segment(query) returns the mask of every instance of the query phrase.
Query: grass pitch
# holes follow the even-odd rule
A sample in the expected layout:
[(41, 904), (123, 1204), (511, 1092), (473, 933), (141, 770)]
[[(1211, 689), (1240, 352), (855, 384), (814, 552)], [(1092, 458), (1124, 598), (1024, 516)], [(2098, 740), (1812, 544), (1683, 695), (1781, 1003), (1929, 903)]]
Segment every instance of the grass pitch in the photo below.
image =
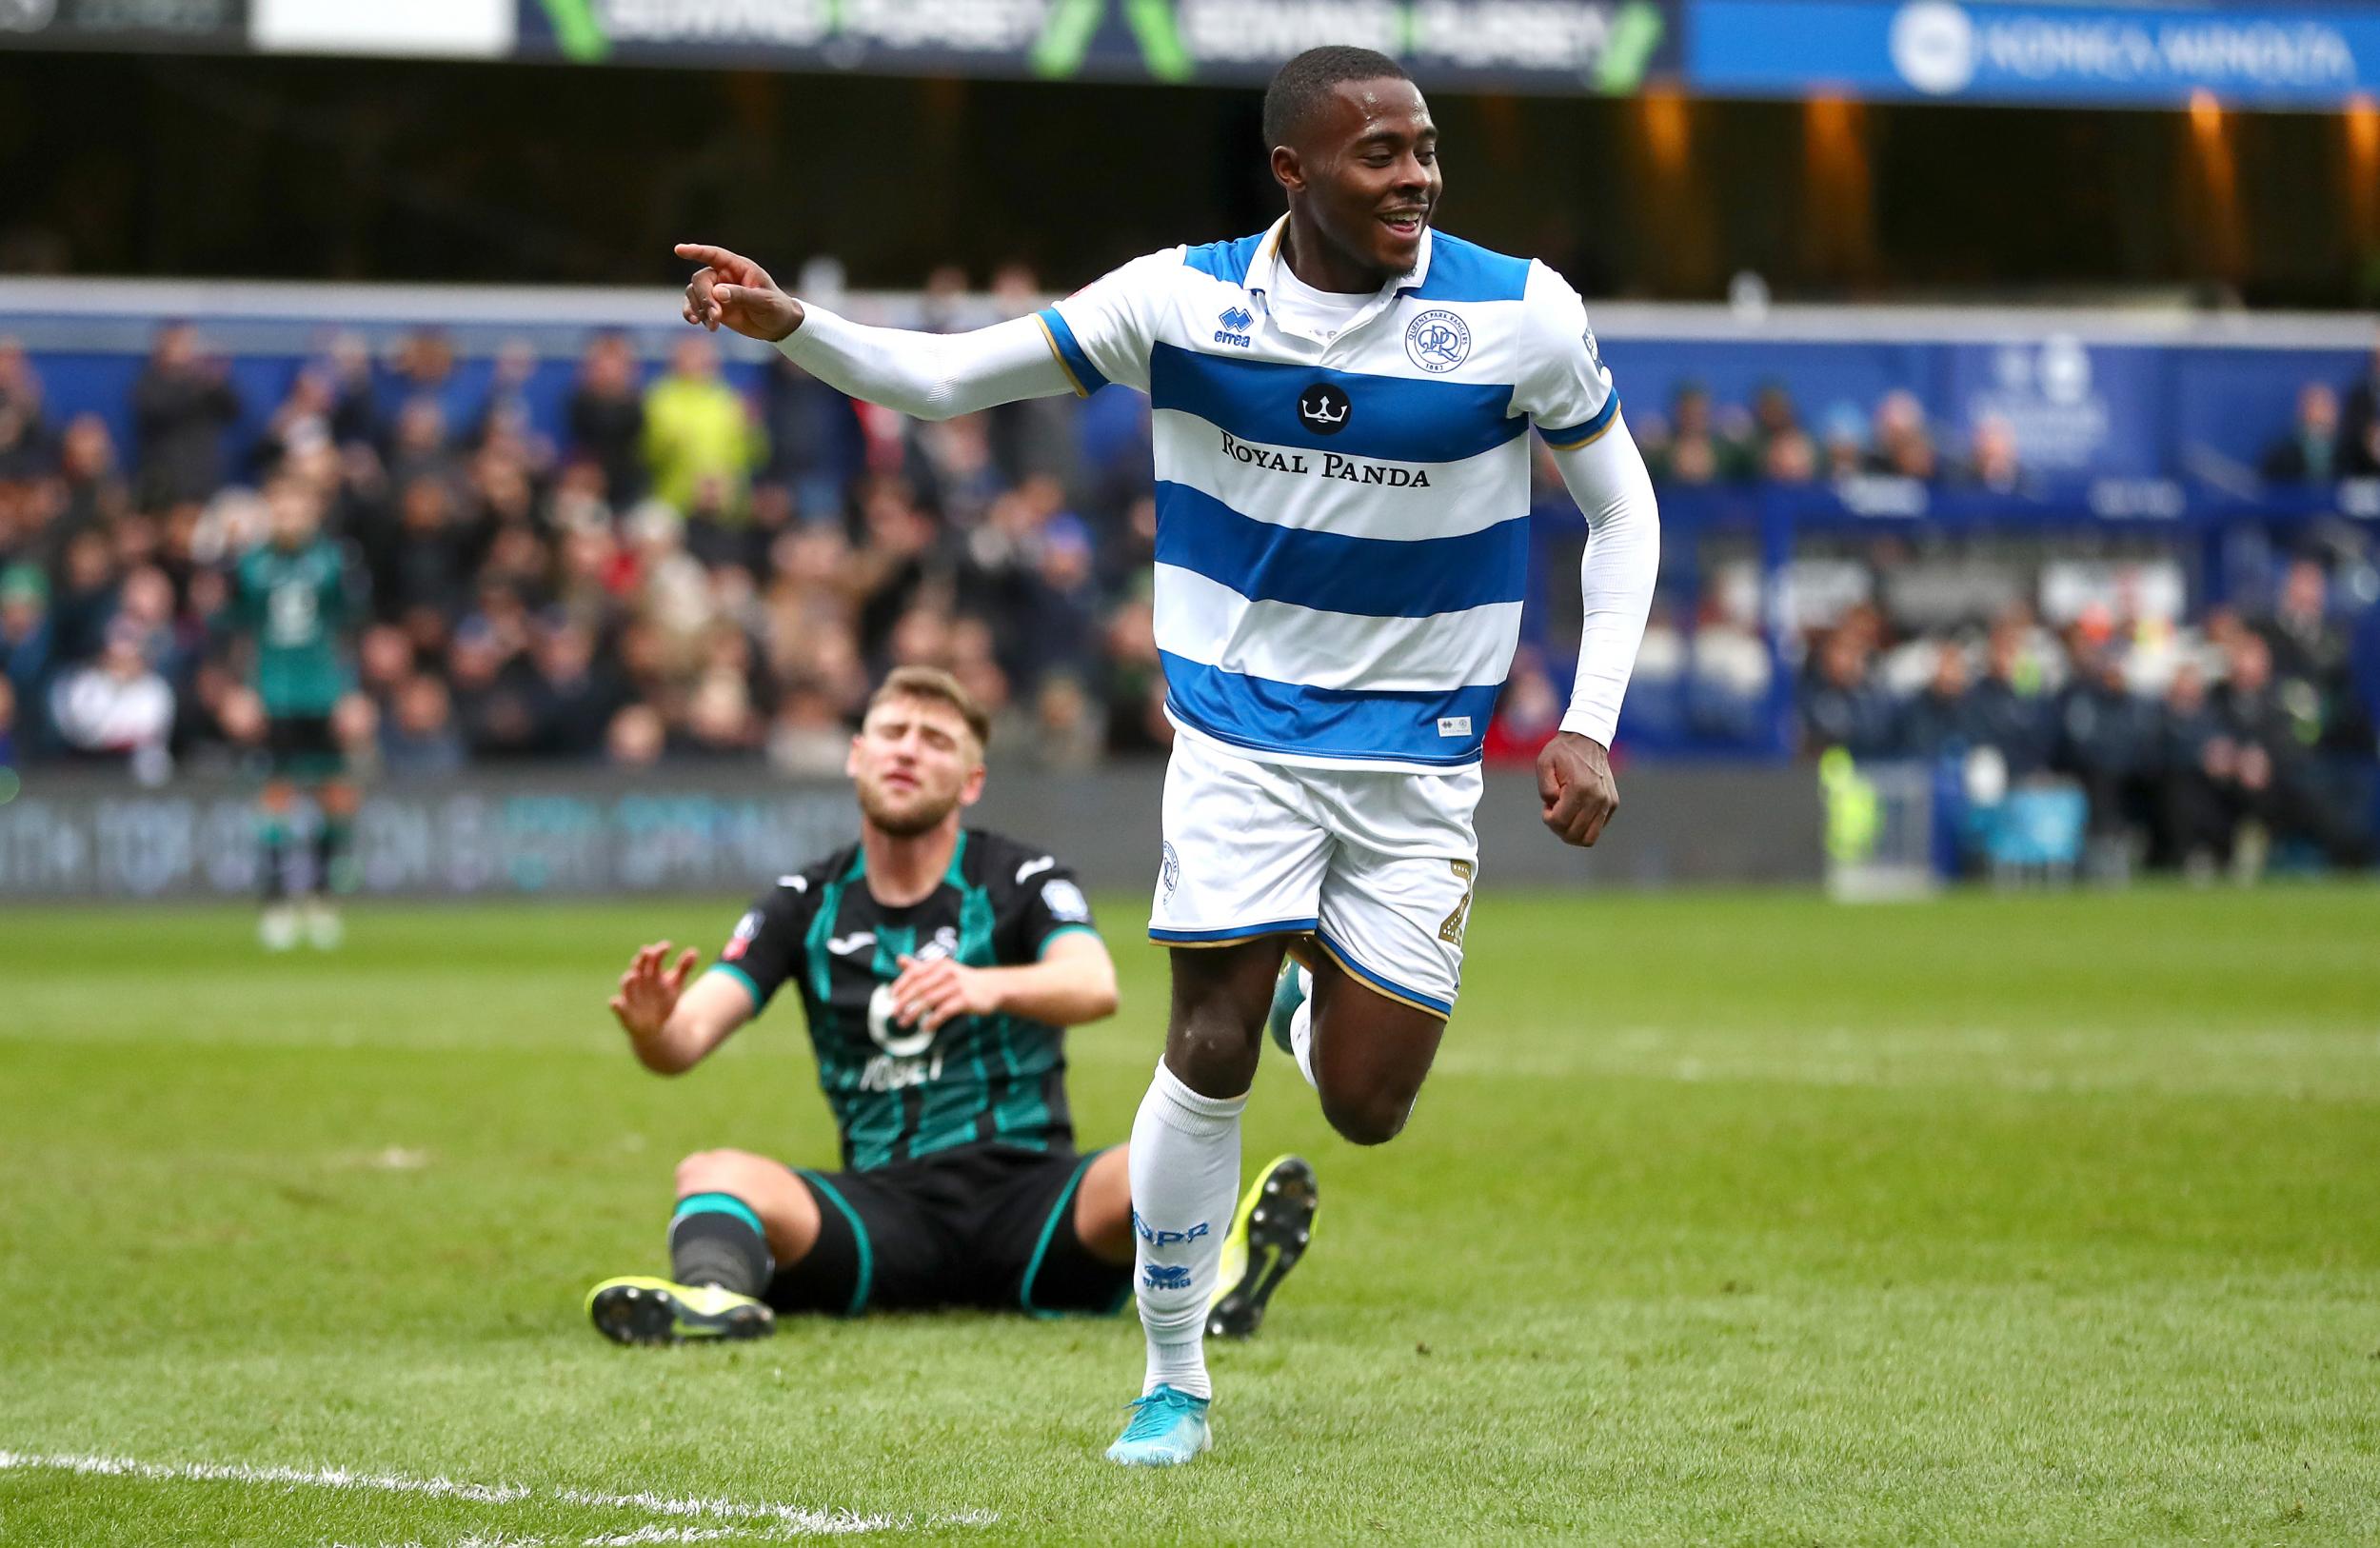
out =
[[(1218, 1453), (1176, 1474), (1124, 1473), (1101, 1461), (1140, 1370), (1134, 1324), (955, 1316), (788, 1323), (773, 1342), (732, 1349), (623, 1351), (586, 1329), (579, 1297), (600, 1276), (658, 1269), (674, 1158), (718, 1143), (828, 1161), (832, 1138), (789, 1002), (680, 1082), (635, 1068), (602, 1002), (632, 946), (661, 935), (715, 948), (740, 903), (356, 910), (340, 954), (264, 959), (241, 910), (0, 913), (0, 1543), (539, 1544), (759, 1541), (826, 1532), (968, 1542), (1587, 1539), (1634, 1543), (2360, 1542), (2380, 1529), (2380, 889), (1993, 897), (1852, 910), (1784, 895), (1480, 899), (1462, 1008), (1407, 1136), (1376, 1152), (1336, 1141), (1288, 1062), (1268, 1059), (1248, 1121), (1249, 1156), (1303, 1149), (1325, 1190), (1316, 1244), (1255, 1343), (1216, 1352)], [(1073, 1039), (1076, 1106), (1086, 1144), (1123, 1134), (1160, 1041), (1162, 959), (1134, 940), (1137, 899), (1108, 898), (1126, 1010)]]

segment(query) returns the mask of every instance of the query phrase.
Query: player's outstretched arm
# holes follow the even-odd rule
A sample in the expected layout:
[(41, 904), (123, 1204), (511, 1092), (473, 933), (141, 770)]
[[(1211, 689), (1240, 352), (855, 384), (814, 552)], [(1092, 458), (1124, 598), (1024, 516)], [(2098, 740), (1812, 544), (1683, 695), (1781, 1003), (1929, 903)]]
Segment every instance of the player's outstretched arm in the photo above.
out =
[(687, 980), (700, 957), (695, 948), (685, 948), (673, 965), (665, 966), (672, 943), (665, 942), (642, 947), (622, 978), (608, 1006), (628, 1037), (637, 1060), (657, 1074), (675, 1075), (692, 1067), (751, 1017), (751, 997), (742, 985), (720, 974), (707, 975), (688, 985)]
[(720, 327), (775, 345), (796, 364), (844, 394), (922, 419), (941, 420), (1021, 399), (1063, 395), (1075, 389), (1041, 323), (1031, 317), (1013, 319), (970, 332), (943, 335), (859, 325), (784, 294), (760, 266), (729, 249), (699, 244), (680, 244), (675, 253), (703, 265), (688, 283), (684, 315), (688, 322), (714, 330)]
[(1119, 1002), (1114, 965), (1102, 942), (1088, 931), (1070, 931), (1051, 939), (1041, 960), (1031, 964), (983, 968), (964, 966), (946, 957), (924, 961), (901, 957), (902, 971), (892, 989), (896, 1019), (902, 1024), (934, 1028), (954, 1016), (1005, 1013), (1061, 1027), (1080, 1025), (1113, 1014)]
[(1643, 633), (1657, 575), (1659, 546), (1657, 506), (1649, 475), (1623, 421), (1616, 415), (1608, 430), (1584, 446), (1551, 452), (1561, 478), (1589, 523), (1590, 535), (1581, 567), (1583, 627), (1573, 701), (1556, 738), (1539, 756), (1537, 770), (1543, 822), (1567, 843), (1592, 846), (1618, 808), (1618, 795), (1607, 754)]

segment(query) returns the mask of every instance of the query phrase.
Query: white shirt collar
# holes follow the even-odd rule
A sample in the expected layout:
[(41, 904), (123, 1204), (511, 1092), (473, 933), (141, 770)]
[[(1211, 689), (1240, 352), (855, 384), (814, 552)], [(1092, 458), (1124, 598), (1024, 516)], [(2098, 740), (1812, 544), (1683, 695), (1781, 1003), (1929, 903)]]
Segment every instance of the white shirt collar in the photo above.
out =
[[(1280, 248), (1289, 218), (1285, 212), (1269, 228), (1251, 260), (1243, 287), (1253, 294), (1263, 294), (1273, 286), (1276, 268), (1280, 262)], [(1425, 226), (1421, 233), (1415, 262), (1409, 269), (1382, 288), (1381, 296), (1387, 299), (1423, 284), (1427, 277), (1432, 252), (1433, 229)]]

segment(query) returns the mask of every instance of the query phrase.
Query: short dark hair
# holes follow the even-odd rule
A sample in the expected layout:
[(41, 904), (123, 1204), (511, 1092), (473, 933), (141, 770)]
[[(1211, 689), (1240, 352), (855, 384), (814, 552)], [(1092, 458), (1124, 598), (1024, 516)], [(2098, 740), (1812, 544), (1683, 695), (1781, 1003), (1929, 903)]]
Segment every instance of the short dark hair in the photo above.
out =
[(982, 749), (989, 740), (990, 724), (988, 714), (955, 675), (942, 668), (922, 665), (903, 665), (893, 670), (867, 702), (866, 713), (891, 700), (910, 698), (940, 702), (957, 711)]
[(1325, 46), (1307, 50), (1286, 62), (1276, 73), (1266, 90), (1262, 108), (1261, 129), (1267, 149), (1287, 144), (1310, 113), (1340, 84), (1390, 78), (1410, 81), (1409, 73), (1392, 57), (1375, 50), (1350, 46)]

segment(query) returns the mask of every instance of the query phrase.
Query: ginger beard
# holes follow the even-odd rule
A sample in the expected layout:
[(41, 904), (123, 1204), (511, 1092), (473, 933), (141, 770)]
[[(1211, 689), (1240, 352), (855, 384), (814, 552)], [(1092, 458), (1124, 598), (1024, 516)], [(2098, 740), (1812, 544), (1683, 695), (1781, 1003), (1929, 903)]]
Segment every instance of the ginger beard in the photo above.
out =
[(934, 829), (981, 790), (983, 767), (974, 738), (957, 712), (933, 701), (894, 700), (872, 710), (853, 743), (847, 765), (864, 820), (892, 838), (910, 839)]

